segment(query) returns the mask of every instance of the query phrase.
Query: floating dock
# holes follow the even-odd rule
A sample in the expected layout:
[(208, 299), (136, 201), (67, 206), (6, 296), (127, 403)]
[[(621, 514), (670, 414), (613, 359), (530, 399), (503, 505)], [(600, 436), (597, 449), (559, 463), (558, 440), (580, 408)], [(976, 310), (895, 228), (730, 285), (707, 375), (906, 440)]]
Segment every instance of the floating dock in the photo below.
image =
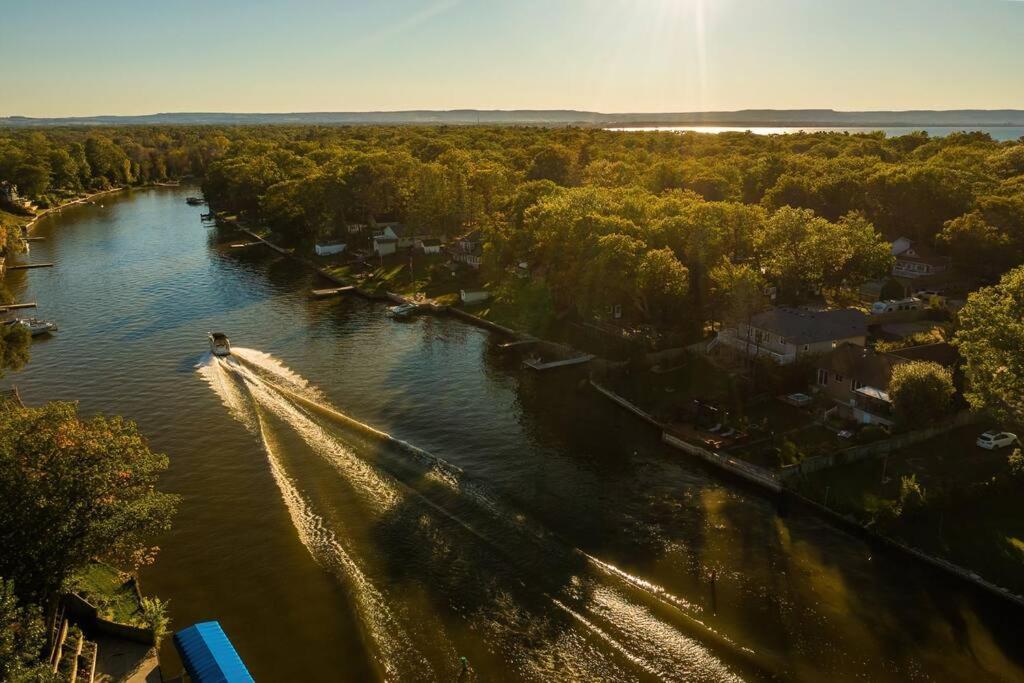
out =
[(28, 303), (18, 303), (6, 305), (0, 305), (0, 312), (4, 312), (18, 309), (37, 308), (37, 304), (34, 302), (30, 302)]
[(323, 289), (318, 289), (312, 290), (313, 296), (319, 298), (325, 298), (356, 290), (354, 286), (348, 285), (350, 286), (343, 286), (335, 288)]
[(580, 356), (568, 359), (548, 362), (544, 362), (539, 359), (534, 358), (528, 359), (523, 362), (524, 366), (534, 370), (540, 371), (588, 363), (596, 357), (591, 354), (585, 354)]

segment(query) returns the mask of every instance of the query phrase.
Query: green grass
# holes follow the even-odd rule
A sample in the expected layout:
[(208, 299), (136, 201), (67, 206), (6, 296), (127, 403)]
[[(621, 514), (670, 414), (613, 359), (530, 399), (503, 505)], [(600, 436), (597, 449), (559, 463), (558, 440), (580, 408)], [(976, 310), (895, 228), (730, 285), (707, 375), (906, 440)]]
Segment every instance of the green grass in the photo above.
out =
[(97, 608), (100, 617), (120, 623), (139, 625), (146, 625), (142, 618), (141, 607), (133, 583), (116, 569), (104, 563), (93, 562), (74, 575), (70, 582), (70, 588), (79, 594)]
[[(914, 475), (926, 492), (926, 500), (933, 501), (923, 514), (913, 517), (901, 517), (885, 532), (913, 546), (971, 569), (987, 579), (1016, 591), (1024, 591), (1024, 517), (1020, 508), (1020, 491), (993, 485), (993, 478), (1004, 474), (1009, 450), (986, 451), (975, 446), (974, 440), (986, 427), (982, 425), (971, 425), (893, 453), (885, 459), (870, 460), (811, 474), (798, 488), (802, 493), (819, 502), (826, 502), (831, 508), (867, 523), (883, 503), (898, 499), (901, 477)], [(941, 504), (940, 493), (965, 490), (977, 486), (980, 493), (965, 500)]]

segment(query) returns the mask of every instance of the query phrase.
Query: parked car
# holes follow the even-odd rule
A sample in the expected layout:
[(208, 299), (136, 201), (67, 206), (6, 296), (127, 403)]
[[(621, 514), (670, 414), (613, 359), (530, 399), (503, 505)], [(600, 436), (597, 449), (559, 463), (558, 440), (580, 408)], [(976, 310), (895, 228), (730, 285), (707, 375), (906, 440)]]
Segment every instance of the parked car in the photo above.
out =
[(989, 450), (1011, 446), (1015, 443), (1018, 443), (1018, 436), (1009, 432), (987, 431), (978, 437), (976, 444), (980, 447)]

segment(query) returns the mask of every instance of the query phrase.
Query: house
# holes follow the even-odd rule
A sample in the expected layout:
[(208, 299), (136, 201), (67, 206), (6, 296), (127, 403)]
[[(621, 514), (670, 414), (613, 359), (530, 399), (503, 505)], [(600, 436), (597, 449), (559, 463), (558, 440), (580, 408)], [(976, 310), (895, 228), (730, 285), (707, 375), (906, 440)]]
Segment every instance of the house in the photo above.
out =
[(456, 240), (451, 250), (452, 259), (456, 262), (463, 263), (475, 269), (479, 269), (482, 263), (483, 249), (483, 242), (481, 230), (475, 230)]
[(788, 307), (777, 307), (750, 317), (749, 322), (721, 330), (709, 348), (723, 344), (752, 357), (765, 356), (780, 364), (791, 364), (803, 355), (826, 353), (843, 344), (865, 345), (867, 333), (867, 316), (857, 309), (845, 309), (817, 311)]
[(436, 238), (418, 238), (416, 241), (416, 247), (420, 249), (425, 255), (440, 254), (441, 250), (441, 240)]
[(946, 272), (951, 266), (951, 258), (936, 254), (923, 245), (904, 237), (900, 237), (892, 243), (891, 252), (895, 259), (892, 274), (897, 277), (915, 279), (937, 275)]
[(315, 252), (317, 256), (324, 256), (342, 253), (347, 249), (347, 243), (340, 241), (329, 241), (331, 242), (317, 243), (315, 245)]
[(959, 366), (959, 356), (954, 347), (943, 342), (900, 349), (892, 352), (878, 353), (861, 346), (845, 343), (817, 360), (814, 390), (833, 400), (841, 416), (863, 424), (893, 426), (892, 402), (888, 390), (893, 370), (897, 365), (914, 361), (931, 361), (953, 370)]
[(0, 205), (5, 205), (19, 211), (31, 210), (33, 207), (31, 201), (26, 198), (21, 197), (18, 192), (15, 184), (8, 181), (0, 181)]
[(377, 229), (373, 238), (375, 241), (382, 238), (395, 240), (395, 245), (397, 249), (408, 249), (413, 248), (419, 238), (415, 235), (415, 231), (410, 227), (398, 222), (376, 223)]

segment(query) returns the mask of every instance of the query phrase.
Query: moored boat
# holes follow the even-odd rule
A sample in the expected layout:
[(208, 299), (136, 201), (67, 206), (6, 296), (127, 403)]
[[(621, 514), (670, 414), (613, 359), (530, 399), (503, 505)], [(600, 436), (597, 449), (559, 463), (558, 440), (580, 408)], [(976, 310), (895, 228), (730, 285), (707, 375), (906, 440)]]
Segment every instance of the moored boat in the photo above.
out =
[(397, 319), (407, 319), (417, 312), (418, 308), (415, 304), (401, 304), (389, 307), (388, 307), (387, 312), (390, 317)]
[(199, 197), (189, 196), (191, 197), (186, 198), (186, 203), (192, 206), (198, 206), (204, 203), (203, 199)]
[(33, 337), (57, 331), (58, 328), (55, 322), (34, 318), (17, 318), (3, 322), (4, 324), (11, 325), (21, 325), (27, 328)]
[(231, 350), (229, 340), (227, 336), (220, 332), (211, 332), (208, 336), (209, 339), (211, 352), (216, 356), (227, 356), (231, 354)]

